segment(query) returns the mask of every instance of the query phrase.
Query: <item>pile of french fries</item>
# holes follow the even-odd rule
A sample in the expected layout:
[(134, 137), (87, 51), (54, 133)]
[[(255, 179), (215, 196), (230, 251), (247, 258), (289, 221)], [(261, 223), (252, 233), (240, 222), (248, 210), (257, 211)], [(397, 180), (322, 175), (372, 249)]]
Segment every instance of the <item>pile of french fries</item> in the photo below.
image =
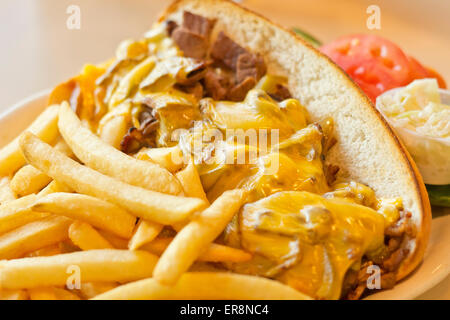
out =
[[(212, 205), (208, 203), (192, 158), (185, 164), (176, 163), (172, 160), (183, 155), (178, 147), (151, 149), (134, 157), (120, 151), (114, 147), (117, 133), (122, 134), (120, 121), (111, 121), (99, 137), (84, 125), (66, 102), (49, 107), (20, 136), (0, 150), (0, 299), (206, 299), (306, 299), (304, 295), (291, 288), (273, 280), (215, 270), (195, 270), (195, 264), (207, 262), (245, 262), (253, 257), (243, 250), (225, 246), (215, 242), (228, 223), (246, 201), (246, 191), (239, 189), (224, 192)], [(176, 230), (172, 236), (163, 235), (166, 228)]]

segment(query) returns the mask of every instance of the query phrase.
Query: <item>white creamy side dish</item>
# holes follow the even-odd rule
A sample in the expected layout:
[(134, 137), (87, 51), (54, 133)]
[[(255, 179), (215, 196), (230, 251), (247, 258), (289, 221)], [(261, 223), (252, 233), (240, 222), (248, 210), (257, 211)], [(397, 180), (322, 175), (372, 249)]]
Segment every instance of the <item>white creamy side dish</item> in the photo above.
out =
[(406, 87), (391, 90), (377, 98), (377, 107), (385, 116), (400, 136), (416, 162), (427, 184), (450, 184), (450, 104), (450, 93), (440, 92), (437, 81), (433, 79), (423, 79), (414, 81)]
[(399, 126), (415, 131), (420, 134), (438, 138), (450, 138), (450, 105), (442, 104), (438, 84), (435, 79), (422, 79), (416, 80), (407, 86), (397, 91), (393, 94), (380, 97), (381, 102), (380, 106), (384, 114), (396, 122)]

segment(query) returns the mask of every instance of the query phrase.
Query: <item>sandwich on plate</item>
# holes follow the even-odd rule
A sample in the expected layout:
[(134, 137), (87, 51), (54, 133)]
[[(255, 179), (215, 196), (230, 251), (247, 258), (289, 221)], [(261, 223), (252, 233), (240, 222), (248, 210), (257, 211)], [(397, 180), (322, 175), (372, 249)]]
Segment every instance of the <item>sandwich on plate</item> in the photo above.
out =
[[(0, 234), (0, 258), (5, 259), (1, 280), (7, 290), (33, 290), (65, 284), (64, 273), (68, 265), (80, 264), (82, 289), (72, 294), (82, 298), (119, 299), (358, 299), (382, 289), (390, 289), (414, 270), (422, 260), (430, 232), (430, 205), (422, 179), (408, 152), (367, 96), (335, 63), (294, 33), (230, 1), (220, 0), (181, 0), (173, 3), (143, 38), (121, 42), (114, 58), (100, 65), (86, 65), (80, 74), (55, 88), (50, 95), (48, 112), (54, 112), (55, 118), (47, 123), (47, 131), (34, 127), (0, 151), (0, 171), (16, 198), (2, 203), (0, 207), (25, 202), (36, 218), (14, 226)], [(44, 220), (59, 232), (51, 241), (29, 236), (23, 240), (23, 228), (35, 236), (37, 223)], [(42, 247), (54, 246), (54, 251), (44, 257), (36, 257)], [(98, 282), (109, 283), (108, 287), (88, 291)], [(56, 289), (51, 294), (65, 296)], [(19, 277), (26, 272), (34, 277)]]

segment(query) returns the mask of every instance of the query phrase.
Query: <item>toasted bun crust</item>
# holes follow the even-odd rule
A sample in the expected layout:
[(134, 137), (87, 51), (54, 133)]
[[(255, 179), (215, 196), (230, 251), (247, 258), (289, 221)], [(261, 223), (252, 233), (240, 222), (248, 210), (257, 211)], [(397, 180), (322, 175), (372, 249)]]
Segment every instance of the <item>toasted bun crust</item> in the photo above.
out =
[(186, 10), (210, 18), (217, 19), (215, 33), (222, 29), (236, 42), (252, 51), (263, 55), (268, 66), (269, 73), (282, 74), (288, 77), (290, 91), (308, 110), (313, 121), (329, 116), (335, 121), (337, 143), (327, 156), (327, 161), (340, 165), (340, 177), (361, 182), (373, 188), (379, 197), (402, 197), (405, 208), (412, 213), (412, 220), (416, 227), (415, 238), (410, 239), (408, 245), (409, 252), (399, 269), (397, 275), (398, 280), (403, 278), (415, 269), (423, 258), (429, 237), (431, 220), (431, 209), (426, 190), (418, 169), (404, 146), (382, 116), (359, 88), (340, 68), (324, 55), (290, 31), (279, 26), (265, 18), (228, 0), (178, 0), (173, 3), (161, 17), (160, 21), (170, 19), (181, 23), (182, 13)]

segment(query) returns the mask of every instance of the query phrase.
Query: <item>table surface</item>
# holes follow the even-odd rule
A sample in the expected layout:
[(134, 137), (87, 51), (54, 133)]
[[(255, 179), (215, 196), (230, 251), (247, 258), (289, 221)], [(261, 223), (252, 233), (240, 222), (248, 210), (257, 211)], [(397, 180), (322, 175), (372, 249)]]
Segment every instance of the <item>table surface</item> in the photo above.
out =
[[(0, 52), (0, 113), (16, 102), (38, 91), (52, 87), (76, 74), (86, 62), (98, 63), (112, 56), (118, 43), (124, 39), (138, 37), (151, 26), (160, 12), (172, 1), (168, 0), (1, 0), (0, 5), (0, 37), (4, 43)], [(274, 21), (288, 27), (298, 26), (325, 42), (342, 35), (353, 33), (374, 33), (389, 38), (424, 64), (437, 69), (450, 83), (450, 60), (448, 56), (450, 49), (450, 19), (446, 16), (450, 10), (450, 1), (434, 0), (351, 0), (342, 1), (327, 0), (244, 0), (242, 4), (265, 15)], [(369, 31), (366, 25), (368, 5), (379, 5), (381, 14), (381, 30)], [(420, 297), (426, 299), (450, 299), (450, 277), (444, 282)], [(71, 30), (67, 28), (67, 8), (71, 5), (79, 5), (81, 16), (80, 29)]]

